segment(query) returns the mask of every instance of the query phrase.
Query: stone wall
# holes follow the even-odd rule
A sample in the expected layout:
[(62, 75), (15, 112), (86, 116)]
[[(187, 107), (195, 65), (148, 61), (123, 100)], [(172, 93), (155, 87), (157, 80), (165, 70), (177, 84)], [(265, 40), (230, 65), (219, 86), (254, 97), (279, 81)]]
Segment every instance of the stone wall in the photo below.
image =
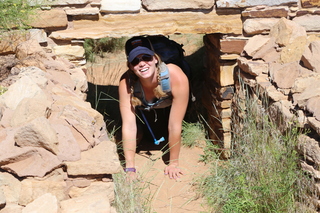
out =
[(112, 174), (121, 172), (122, 168), (116, 149), (116, 144), (109, 139), (103, 116), (97, 111), (92, 108), (90, 103), (86, 102), (86, 94), (88, 87), (86, 76), (82, 69), (76, 66), (67, 60), (45, 52), (36, 40), (28, 40), (19, 44), (15, 50), (15, 54), (0, 56), (1, 68), (2, 73), (0, 103), (0, 213), (20, 213), (35, 212), (58, 213), (87, 212), (116, 212), (111, 205), (114, 200), (114, 186)]
[[(320, 179), (318, 166), (320, 153), (319, 141), (320, 129), (319, 106), (319, 63), (320, 2), (308, 0), (272, 0), (268, 1), (256, 0), (213, 0), (189, 1), (119, 0), (115, 1), (101, 0), (59, 0), (46, 2), (39, 11), (31, 24), (32, 28), (27, 34), (7, 33), (0, 41), (0, 54), (16, 54), (17, 45), (30, 38), (38, 41), (49, 57), (45, 57), (48, 61), (57, 60), (60, 65), (49, 63), (41, 63), (30, 55), (14, 65), (8, 65), (7, 60), (0, 65), (7, 66), (13, 75), (21, 72), (21, 64), (27, 67), (35, 66), (43, 70), (55, 69), (55, 75), (69, 76), (67, 81), (61, 80), (62, 85), (69, 85), (67, 88), (56, 90), (55, 98), (59, 97), (72, 87), (79, 88), (77, 77), (81, 72), (75, 72), (73, 65), (68, 64), (68, 68), (61, 68), (61, 61), (67, 59), (77, 66), (85, 66), (83, 43), (85, 38), (119, 37), (123, 36), (185, 33), (204, 34), (204, 42), (206, 50), (206, 70), (201, 97), (197, 99), (206, 108), (208, 122), (212, 131), (208, 131), (210, 138), (221, 145), (223, 157), (229, 157), (228, 150), (231, 146), (231, 105), (235, 90), (236, 76), (241, 76), (242, 80), (252, 89), (259, 88), (267, 94), (270, 100), (270, 111), (280, 126), (297, 120), (301, 128), (310, 128), (314, 134), (307, 138), (300, 138), (299, 151), (307, 159), (300, 165), (317, 179)], [(51, 164), (40, 178), (49, 181), (44, 183), (55, 189), (56, 181), (62, 186), (55, 197), (46, 194), (47, 191), (36, 192), (39, 182), (28, 178), (22, 182), (28, 174), (15, 164), (11, 165), (13, 157), (2, 154), (0, 161), (2, 168), (0, 181), (3, 187), (0, 193), (0, 208), (9, 203), (5, 208), (19, 209), (30, 204), (31, 206), (48, 199), (50, 204), (65, 200), (65, 196), (75, 196), (69, 203), (75, 202), (86, 194), (84, 191), (79, 192), (78, 188), (93, 190), (100, 184), (107, 188), (109, 178), (92, 178), (89, 182), (81, 176), (88, 176), (81, 172), (77, 174), (71, 174), (74, 167), (70, 164), (70, 177), (66, 178), (67, 170), (58, 169), (55, 175), (49, 177), (43, 175), (56, 170)], [(8, 125), (12, 128), (10, 119), (3, 120), (13, 115), (11, 110), (4, 107), (2, 111), (2, 126)], [(34, 156), (42, 156), (44, 152), (35, 149), (15, 159), (24, 160)], [(1, 137), (11, 137), (9, 145), (27, 146), (10, 133), (3, 133)], [(103, 147), (107, 142), (102, 137), (101, 141), (94, 141), (84, 152), (100, 152), (95, 148), (99, 143)], [(44, 150), (57, 158), (54, 142)], [(24, 128), (36, 128), (47, 115), (45, 110), (38, 122)], [(15, 185), (26, 187), (24, 196), (19, 194), (21, 189), (11, 188)], [(64, 128), (78, 129), (74, 123), (68, 122)], [(67, 188), (75, 190), (69, 195), (60, 192)], [(51, 76), (48, 82), (58, 84), (55, 78)], [(83, 98), (81, 90), (76, 90), (76, 96)], [(32, 102), (24, 101), (25, 106), (31, 106)], [(34, 192), (34, 197), (30, 197), (27, 192)], [(37, 75), (44, 75), (41, 71), (36, 70)], [(32, 80), (43, 86), (36, 78)], [(66, 110), (65, 116), (72, 116)], [(19, 122), (19, 113), (15, 119)], [(82, 133), (82, 139), (88, 134)]]

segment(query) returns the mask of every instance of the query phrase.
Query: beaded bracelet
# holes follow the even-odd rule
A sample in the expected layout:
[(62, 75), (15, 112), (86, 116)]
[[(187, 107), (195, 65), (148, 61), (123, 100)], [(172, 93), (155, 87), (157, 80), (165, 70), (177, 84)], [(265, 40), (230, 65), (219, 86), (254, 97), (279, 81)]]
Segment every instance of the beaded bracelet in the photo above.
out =
[(136, 172), (136, 169), (134, 168), (125, 168), (124, 171), (127, 172)]

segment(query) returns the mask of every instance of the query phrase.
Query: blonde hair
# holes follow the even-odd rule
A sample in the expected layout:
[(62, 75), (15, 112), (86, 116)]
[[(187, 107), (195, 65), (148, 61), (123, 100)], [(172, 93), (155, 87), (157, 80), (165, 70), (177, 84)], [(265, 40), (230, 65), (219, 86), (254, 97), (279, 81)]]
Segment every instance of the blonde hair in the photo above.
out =
[[(129, 62), (127, 62), (127, 66), (129, 67), (129, 81), (131, 97), (131, 103), (133, 107), (135, 107), (141, 105), (142, 105), (142, 103), (140, 99), (134, 96), (134, 86), (135, 84), (139, 79), (134, 73), (132, 70), (130, 70)], [(156, 65), (157, 76), (158, 80), (158, 84), (156, 88), (154, 88), (153, 92), (156, 98), (159, 99), (166, 96), (168, 95), (162, 90), (161, 83), (161, 78), (160, 71), (161, 73), (160, 66), (158, 66), (162, 63), (161, 59), (157, 54), (153, 55), (157, 58), (158, 62)]]

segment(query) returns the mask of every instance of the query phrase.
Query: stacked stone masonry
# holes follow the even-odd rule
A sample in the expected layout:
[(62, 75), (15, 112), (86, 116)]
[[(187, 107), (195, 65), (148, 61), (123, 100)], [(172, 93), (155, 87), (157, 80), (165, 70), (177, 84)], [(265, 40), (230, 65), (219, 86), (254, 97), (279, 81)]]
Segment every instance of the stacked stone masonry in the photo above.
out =
[[(230, 157), (228, 150), (231, 146), (231, 105), (235, 90), (235, 76), (240, 76), (243, 82), (254, 89), (259, 88), (267, 94), (270, 100), (270, 112), (282, 128), (293, 121), (297, 121), (301, 128), (311, 128), (315, 134), (311, 137), (301, 137), (299, 152), (307, 159), (300, 165), (319, 181), (320, 149), (319, 145), (320, 125), (320, 1), (312, 0), (201, 0), (197, 1), (185, 0), (168, 1), (144, 0), (51, 0), (44, 3), (33, 20), (28, 34), (5, 34), (0, 41), (0, 54), (8, 57), (6, 61), (15, 61), (14, 66), (10, 66), (7, 62), (1, 61), (1, 66), (9, 66), (11, 73), (7, 79), (1, 78), (1, 85), (7, 87), (8, 91), (1, 98), (0, 184), (0, 212), (45, 212), (38, 208), (43, 205), (47, 212), (84, 212), (106, 210), (101, 212), (116, 212), (110, 205), (113, 199), (113, 184), (109, 174), (121, 171), (113, 145), (105, 135), (105, 127), (101, 115), (90, 108), (85, 100), (87, 85), (84, 74), (80, 67), (85, 65), (83, 42), (85, 38), (97, 39), (107, 37), (118, 37), (135, 35), (203, 34), (206, 51), (206, 68), (204, 89), (200, 100), (209, 114), (208, 123), (213, 131), (209, 131), (209, 137), (222, 146), (224, 158)], [(29, 86), (31, 93), (25, 93), (20, 88), (21, 84)], [(42, 138), (36, 142), (24, 139), (33, 137)], [(26, 46), (32, 45), (33, 51), (25, 52)], [(99, 194), (102, 188), (110, 193)], [(85, 209), (92, 204), (96, 209)], [(74, 205), (75, 201), (84, 205)], [(100, 200), (105, 205), (99, 206)], [(319, 206), (320, 200), (314, 202)]]

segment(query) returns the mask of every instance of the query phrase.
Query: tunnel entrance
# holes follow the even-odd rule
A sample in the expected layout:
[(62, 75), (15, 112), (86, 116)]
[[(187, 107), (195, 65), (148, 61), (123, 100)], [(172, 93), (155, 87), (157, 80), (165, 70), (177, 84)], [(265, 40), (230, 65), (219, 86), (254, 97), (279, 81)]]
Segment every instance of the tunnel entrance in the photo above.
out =
[[(96, 57), (90, 58), (90, 53), (91, 49), (85, 46), (87, 59), (92, 59), (87, 64), (87, 71), (86, 73), (89, 84), (89, 88), (87, 101), (91, 103), (92, 107), (98, 111), (103, 115), (106, 122), (108, 132), (116, 136), (119, 134), (121, 123), (118, 100), (118, 85), (121, 75), (127, 70), (126, 57), (124, 51), (124, 44), (129, 37), (124, 37), (120, 38), (109, 38), (99, 41), (85, 41), (91, 42), (91, 46), (103, 46), (101, 42), (109, 43), (109, 48), (107, 44), (104, 48), (100, 47), (95, 47)], [(185, 59), (190, 67), (191, 74), (189, 79), (191, 91), (196, 100), (190, 103), (185, 118), (185, 122), (198, 122), (202, 123), (206, 131), (207, 137), (213, 140), (216, 144), (221, 142), (221, 130), (220, 122), (216, 120), (219, 116), (217, 110), (208, 110), (216, 102), (211, 99), (216, 97), (210, 93), (215, 89), (208, 89), (208, 84), (214, 88), (217, 84), (206, 79), (209, 76), (207, 66), (208, 62), (206, 52), (205, 43), (204, 43), (206, 35), (200, 34), (175, 34), (168, 37), (182, 45), (185, 52)], [(220, 52), (216, 50), (214, 52), (216, 58), (220, 58)], [(214, 66), (219, 67), (219, 61), (218, 59), (212, 63), (218, 63)], [(215, 38), (220, 41), (220, 34), (216, 34)], [(214, 68), (213, 70), (218, 70)]]

